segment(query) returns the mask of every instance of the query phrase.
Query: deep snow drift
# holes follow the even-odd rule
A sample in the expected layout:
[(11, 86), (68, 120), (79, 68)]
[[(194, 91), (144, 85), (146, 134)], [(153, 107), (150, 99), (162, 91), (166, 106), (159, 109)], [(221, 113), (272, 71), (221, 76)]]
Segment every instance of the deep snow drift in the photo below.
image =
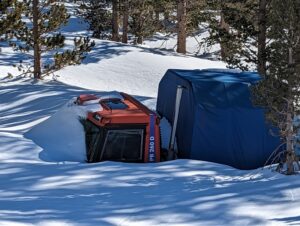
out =
[(85, 162), (86, 158), (85, 145), (85, 136), (83, 127), (80, 121), (81, 118), (85, 119), (88, 111), (95, 111), (100, 110), (100, 104), (95, 103), (83, 106), (74, 105), (75, 97), (70, 100), (60, 109), (52, 116), (43, 122), (35, 126), (31, 130), (24, 134), (25, 137), (34, 141), (38, 145), (44, 149), (40, 154), (40, 158), (45, 161), (64, 161)]
[[(222, 165), (199, 161), (179, 160), (154, 164), (130, 164), (111, 162), (105, 162), (93, 164), (81, 163), (76, 159), (72, 162), (59, 161), (60, 151), (57, 147), (66, 136), (73, 136), (65, 121), (59, 121), (60, 111), (71, 99), (83, 93), (93, 93), (100, 96), (108, 94), (108, 91), (116, 90), (130, 93), (149, 107), (155, 109), (158, 82), (168, 68), (202, 68), (225, 67), (223, 63), (178, 55), (173, 53), (154, 50), (149, 48), (137, 47), (99, 40), (96, 47), (89, 55), (83, 65), (68, 67), (59, 72), (58, 81), (44, 81), (34, 82), (30, 79), (4, 79), (6, 72), (16, 73), (9, 65), (19, 61), (20, 57), (6, 46), (0, 54), (0, 225), (64, 225), (76, 225), (80, 226), (95, 225), (173, 225), (295, 225), (300, 225), (300, 184), (299, 175), (287, 177), (267, 170), (241, 171)], [(47, 134), (35, 134), (35, 142), (25, 137), (24, 134), (31, 135), (39, 128), (53, 134), (57, 139), (42, 143), (49, 138)], [(67, 147), (66, 151), (72, 158), (72, 150), (82, 151), (81, 147), (75, 145), (81, 140), (81, 136)], [(76, 18), (72, 17), (71, 24), (64, 29), (71, 36), (76, 29)], [(51, 158), (53, 162), (45, 162), (43, 158)], [(80, 126), (75, 122), (70, 128)]]
[[(60, 108), (52, 115), (49, 118), (33, 127), (28, 132), (24, 133), (24, 137), (31, 140), (43, 149), (39, 154), (39, 158), (44, 161), (51, 162), (78, 162), (82, 163), (86, 162), (86, 156), (85, 135), (84, 128), (80, 120), (85, 120), (89, 111), (90, 112), (101, 111), (102, 107), (99, 103), (100, 99), (113, 98), (124, 98), (117, 92), (107, 92), (104, 96), (99, 96), (99, 99), (88, 101), (81, 105), (76, 104), (76, 97), (73, 98)], [(163, 117), (160, 124), (161, 132), (161, 142), (163, 148), (167, 148), (171, 132), (171, 127), (168, 121)]]
[[(41, 135), (35, 143), (23, 135), (44, 125), (52, 129), (46, 132), (57, 134), (61, 140), (73, 132), (68, 130), (63, 133), (65, 125), (63, 121), (59, 127), (46, 119), (51, 119), (71, 99), (83, 93), (93, 93), (100, 96), (108, 94), (105, 90), (101, 92), (85, 89), (55, 81), (41, 81), (35, 84), (29, 79), (2, 79), (0, 85), (0, 199), (0, 225), (130, 225), (258, 225), (296, 225), (300, 224), (299, 214), (300, 210), (300, 184), (299, 175), (287, 177), (271, 172), (267, 169), (254, 171), (241, 171), (222, 165), (199, 161), (179, 160), (155, 164), (131, 164), (107, 162), (93, 164), (59, 161), (52, 158), (60, 151), (55, 147), (60, 140), (52, 140), (51, 157), (54, 162), (43, 162), (43, 157), (47, 153), (45, 149), (37, 144), (48, 138)], [(88, 73), (88, 65), (69, 67), (64, 71), (80, 69), (85, 74), (74, 74), (74, 80), (81, 79), (87, 83), (86, 78), (96, 76)], [(151, 108), (155, 108), (155, 99), (142, 94), (143, 88), (136, 97)], [(128, 77), (127, 84), (134, 85), (139, 80), (134, 76)], [(110, 74), (110, 69), (115, 65), (108, 65), (106, 78), (113, 78), (114, 74)], [(150, 73), (153, 67), (143, 68)], [(198, 60), (200, 65), (208, 61)], [(182, 57), (177, 58), (179, 66)], [(136, 67), (138, 76), (140, 68)], [(100, 60), (97, 64), (102, 68)], [(62, 70), (60, 80), (64, 76)], [(156, 94), (156, 88), (152, 92)], [(100, 80), (99, 86), (103, 85)]]
[(169, 68), (191, 69), (218, 68), (225, 68), (225, 64), (218, 61), (211, 61), (177, 54), (143, 47), (136, 47), (108, 41), (98, 41), (96, 46), (88, 56), (88, 57), (80, 67), (68, 67), (57, 73), (59, 75), (58, 80), (68, 84), (96, 90), (116, 90), (126, 92), (130, 94), (151, 97), (156, 97), (159, 82), (164, 74)]

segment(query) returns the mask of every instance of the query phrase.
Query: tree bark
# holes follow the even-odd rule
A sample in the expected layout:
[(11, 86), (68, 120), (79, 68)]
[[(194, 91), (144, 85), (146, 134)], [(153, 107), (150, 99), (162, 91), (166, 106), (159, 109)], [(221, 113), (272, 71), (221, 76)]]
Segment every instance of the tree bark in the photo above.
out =
[[(228, 50), (226, 39), (222, 38), (222, 34), (221, 36), (220, 42), (221, 52), (221, 58), (224, 62), (225, 61), (227, 56), (228, 56)], [(226, 22), (224, 16), (224, 14), (221, 9), (220, 22), (220, 28), (223, 35), (224, 37), (225, 33), (225, 32), (229, 33), (229, 26)]]
[(159, 31), (161, 29), (160, 18), (160, 12), (157, 8), (155, 11), (155, 21), (156, 27)]
[(32, 5), (33, 9), (33, 34), (34, 52), (34, 70), (33, 75), (34, 73), (34, 78), (39, 79), (41, 79), (41, 56), (40, 41), (39, 26), (38, 22), (39, 16), (39, 0), (33, 0)]
[[(287, 105), (287, 114), (286, 133), (287, 151), (286, 156), (287, 170), (287, 174), (289, 175), (294, 174), (294, 166), (295, 158), (294, 143), (293, 138), (294, 134), (293, 127), (293, 117), (294, 109), (293, 100), (287, 100), (289, 101)], [(294, 60), (293, 57), (293, 51), (292, 47), (289, 47), (288, 52), (288, 65), (290, 68), (293, 67)], [(289, 96), (293, 94), (292, 93), (291, 90)]]
[(260, 0), (259, 3), (259, 9), (258, 20), (259, 25), (258, 42), (258, 53), (257, 57), (258, 61), (257, 69), (259, 73), (260, 74), (264, 76), (266, 75), (266, 30), (267, 30), (266, 25), (266, 16), (267, 11), (266, 10), (267, 4), (267, 0)]
[(123, 30), (122, 39), (122, 43), (128, 43), (128, 27), (129, 11), (129, 2), (128, 0), (124, 0), (123, 3), (124, 3), (123, 20)]
[(293, 136), (293, 122), (292, 115), (289, 111), (287, 114), (287, 125), (286, 130), (287, 134), (286, 138), (287, 146), (286, 156), (287, 170), (287, 174), (290, 175), (294, 173), (294, 166), (293, 166), (295, 158), (294, 160), (294, 156), (295, 157), (294, 153)]
[(160, 21), (160, 11), (159, 10), (155, 10), (155, 22), (157, 25)]
[(112, 3), (112, 40), (115, 41), (119, 41), (119, 26), (118, 22), (119, 18), (118, 5), (118, 0), (113, 0)]
[(170, 15), (168, 11), (164, 11), (166, 12), (163, 12), (164, 18), (164, 20), (169, 20), (170, 19)]
[(177, 52), (185, 54), (186, 52), (186, 8), (187, 0), (178, 0), (177, 3), (177, 18), (178, 22), (177, 27), (178, 30), (177, 35), (178, 33), (177, 42)]
[(137, 37), (137, 44), (143, 44), (143, 36), (139, 35)]

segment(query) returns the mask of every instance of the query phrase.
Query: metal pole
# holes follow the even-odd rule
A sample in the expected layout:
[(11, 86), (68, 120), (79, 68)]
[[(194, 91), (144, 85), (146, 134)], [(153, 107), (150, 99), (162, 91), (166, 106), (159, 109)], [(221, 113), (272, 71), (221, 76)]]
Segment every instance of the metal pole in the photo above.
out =
[(179, 85), (177, 87), (176, 96), (175, 105), (175, 109), (173, 123), (172, 129), (169, 146), (169, 152), (173, 153), (173, 159), (176, 158), (176, 154), (174, 150), (175, 142), (175, 138), (177, 126), (178, 118), (180, 107), (181, 100), (182, 94), (184, 87)]

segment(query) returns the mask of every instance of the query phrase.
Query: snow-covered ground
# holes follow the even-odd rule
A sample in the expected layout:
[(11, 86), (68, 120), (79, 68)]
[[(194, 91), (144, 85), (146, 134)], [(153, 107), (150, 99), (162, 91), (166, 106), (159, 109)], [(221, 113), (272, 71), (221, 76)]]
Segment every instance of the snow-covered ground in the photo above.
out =
[[(209, 46), (205, 44), (204, 39), (205, 38), (209, 37), (209, 33), (207, 28), (204, 27), (206, 26), (202, 26), (200, 27), (199, 28), (199, 32), (196, 33), (187, 37), (186, 48), (187, 53), (188, 55), (197, 56), (203, 58), (215, 59), (219, 58), (218, 56), (220, 49), (220, 45), (216, 44)], [(144, 42), (144, 46), (146, 46), (150, 48), (154, 48), (168, 51), (172, 52), (176, 51), (177, 45), (177, 35), (175, 34), (169, 34), (161, 33), (157, 32), (153, 37), (149, 38), (147, 38)]]
[[(99, 95), (107, 95), (109, 91), (117, 90), (130, 93), (152, 109), (155, 107), (158, 84), (160, 79), (168, 68), (225, 68), (225, 63), (184, 56), (151, 48), (137, 47), (106, 41), (97, 41), (97, 45), (82, 65), (68, 67), (60, 71), (56, 80), (47, 79), (43, 81), (35, 82), (28, 78), (6, 78), (7, 72), (18, 73), (8, 65), (18, 62), (20, 58), (6, 46), (0, 54), (0, 225), (78, 225), (82, 226), (93, 225), (217, 225), (300, 225), (300, 184), (299, 175), (287, 177), (267, 170), (241, 171), (227, 166), (207, 162), (190, 160), (179, 160), (153, 164), (132, 164), (109, 162), (90, 164), (84, 163), (72, 156), (73, 147), (69, 146), (64, 150), (57, 150), (57, 143), (62, 140), (63, 133), (69, 137), (75, 124), (61, 123), (53, 115), (72, 99), (82, 93), (93, 93)], [(46, 123), (47, 118), (52, 137), (35, 136), (33, 140), (30, 134)], [(74, 19), (71, 26), (65, 28), (66, 33), (76, 31), (74, 24), (78, 20)], [(64, 159), (59, 159), (63, 152), (67, 154)], [(74, 136), (74, 142), (82, 138)]]
[[(242, 171), (225, 166), (201, 161), (179, 160), (155, 164), (131, 164), (108, 162), (93, 164), (74, 162), (45, 162), (41, 156), (44, 150), (32, 141), (25, 138), (24, 134), (37, 124), (55, 112), (72, 97), (88, 90), (52, 81), (32, 84), (30, 80), (2, 80), (0, 92), (1, 98), (0, 115), (0, 225), (133, 225), (288, 225), (300, 225), (299, 209), (300, 189), (299, 175), (288, 177), (274, 173), (268, 170)], [(100, 95), (107, 92), (96, 92)], [(62, 128), (51, 128), (58, 130)]]
[[(69, 67), (64, 69), (57, 74), (63, 76), (60, 76), (59, 80), (66, 83), (90, 89), (101, 90), (122, 90), (131, 94), (152, 97), (156, 97), (159, 82), (168, 68), (196, 69), (225, 67), (224, 63), (217, 61), (201, 60), (197, 58), (175, 54), (175, 53), (144, 47), (136, 47), (108, 41), (97, 41), (97, 45), (80, 67)], [(87, 75), (89, 76), (87, 80)]]

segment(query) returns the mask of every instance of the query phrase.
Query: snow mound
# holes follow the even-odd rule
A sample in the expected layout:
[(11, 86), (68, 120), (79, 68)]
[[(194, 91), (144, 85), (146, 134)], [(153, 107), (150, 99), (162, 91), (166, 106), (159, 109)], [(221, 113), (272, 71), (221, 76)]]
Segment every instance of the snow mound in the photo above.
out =
[[(24, 137), (33, 141), (43, 149), (39, 154), (39, 158), (44, 161), (51, 162), (86, 162), (85, 130), (80, 120), (86, 119), (88, 112), (100, 111), (103, 109), (99, 102), (101, 100), (115, 98), (124, 99), (120, 93), (116, 91), (112, 91), (106, 93), (97, 99), (88, 101), (86, 101), (81, 105), (76, 104), (76, 97), (70, 100), (54, 114), (44, 121), (35, 126), (26, 133), (25, 132)], [(171, 127), (168, 122), (163, 124), (163, 129), (165, 141), (164, 143), (166, 147), (170, 136)]]
[(99, 40), (95, 40), (96, 44), (92, 51), (88, 53), (86, 58), (80, 66), (69, 66), (57, 72), (57, 79), (63, 83), (88, 89), (103, 91), (120, 90), (129, 94), (145, 97), (157, 97), (158, 84), (165, 73), (168, 69), (194, 69), (217, 68), (227, 68), (224, 63), (217, 61), (212, 61), (178, 54), (166, 51), (156, 50), (140, 46), (132, 46), (110, 41)]
[(34, 127), (29, 132), (25, 133), (25, 137), (32, 140), (41, 147), (44, 149), (40, 154), (40, 158), (45, 161), (60, 161), (81, 162), (85, 162), (86, 158), (85, 135), (83, 125), (81, 124), (80, 119), (85, 119), (88, 112), (100, 111), (102, 108), (98, 101), (93, 101), (85, 102), (85, 104), (80, 106), (74, 103), (76, 99), (75, 97), (69, 101), (51, 117)]
[[(39, 156), (41, 160), (49, 162), (86, 162), (85, 130), (80, 121), (86, 119), (88, 112), (100, 111), (103, 109), (99, 102), (100, 100), (112, 98), (124, 99), (118, 92), (113, 91), (94, 100), (86, 101), (81, 105), (76, 104), (76, 97), (70, 100), (53, 115), (44, 121), (33, 127), (29, 132), (25, 133), (25, 137), (33, 141), (43, 149)], [(162, 118), (160, 122), (162, 143), (162, 148), (168, 149), (171, 131), (171, 126), (166, 118)]]

